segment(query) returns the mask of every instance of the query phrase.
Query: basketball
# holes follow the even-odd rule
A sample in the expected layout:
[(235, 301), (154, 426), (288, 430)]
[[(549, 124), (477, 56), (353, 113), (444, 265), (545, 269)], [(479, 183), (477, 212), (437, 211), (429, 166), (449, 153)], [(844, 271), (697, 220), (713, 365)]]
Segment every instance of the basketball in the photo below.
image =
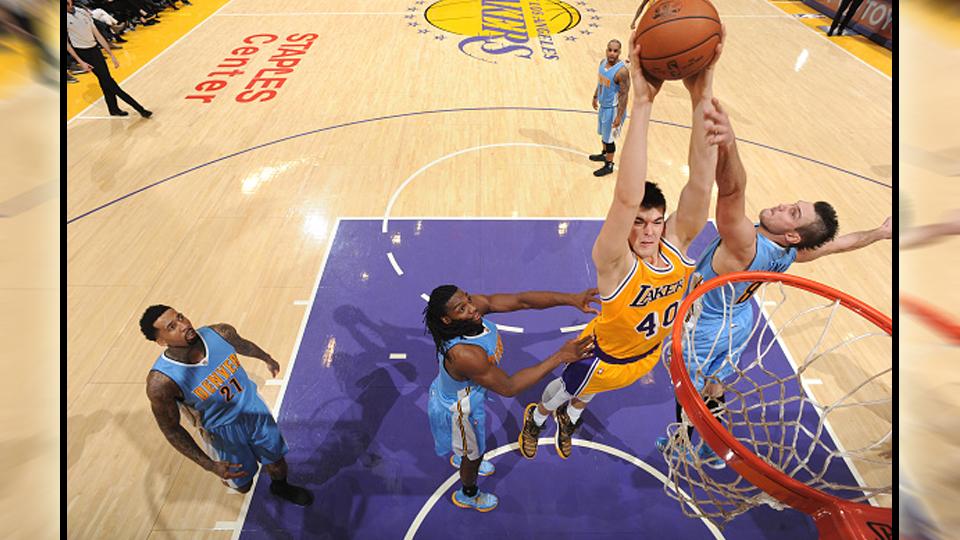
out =
[(655, 0), (644, 12), (637, 25), (637, 43), (641, 46), (640, 59), (643, 67), (652, 75), (660, 79), (673, 80), (681, 79), (694, 75), (708, 65), (712, 60), (721, 37), (721, 24), (717, 10), (708, 0)]

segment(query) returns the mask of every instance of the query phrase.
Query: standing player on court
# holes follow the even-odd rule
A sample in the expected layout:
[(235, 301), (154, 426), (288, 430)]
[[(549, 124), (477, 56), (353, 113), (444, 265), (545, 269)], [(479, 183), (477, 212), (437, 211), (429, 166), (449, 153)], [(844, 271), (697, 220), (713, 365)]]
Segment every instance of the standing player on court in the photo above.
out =
[(428, 414), (437, 454), (441, 456), (451, 455), (451, 464), (459, 468), (462, 488), (453, 492), (452, 501), (456, 506), (486, 512), (494, 510), (499, 499), (491, 493), (478, 491), (477, 475), (489, 476), (495, 471), (492, 463), (481, 460), (485, 450), (485, 401), (487, 389), (510, 398), (533, 385), (562, 363), (575, 362), (591, 355), (593, 344), (589, 339), (570, 340), (560, 350), (538, 364), (508, 375), (498, 367), (503, 351), (496, 325), (482, 317), (488, 313), (517, 311), (523, 309), (543, 309), (567, 304), (589, 313), (598, 313), (589, 303), (597, 301), (595, 288), (575, 295), (555, 292), (526, 292), (517, 294), (471, 295), (453, 285), (443, 285), (433, 290), (424, 313), (424, 321), (435, 342), (439, 372), (429, 389)]
[(703, 108), (711, 102), (713, 70), (722, 48), (722, 38), (711, 66), (683, 81), (691, 96), (693, 120), (689, 152), (690, 177), (681, 193), (677, 209), (665, 222), (666, 202), (657, 185), (646, 181), (647, 165), (647, 135), (653, 100), (663, 81), (650, 79), (642, 70), (634, 33), (631, 37), (630, 73), (634, 86), (631, 120), (624, 146), (624, 157), (618, 174), (614, 198), (592, 251), (602, 303), (601, 314), (588, 324), (581, 336), (592, 336), (595, 341), (594, 359), (566, 366), (561, 377), (547, 384), (540, 402), (527, 405), (519, 441), (521, 454), (531, 460), (536, 454), (539, 435), (548, 415), (552, 413), (558, 426), (555, 441), (557, 453), (566, 460), (571, 454), (573, 433), (580, 424), (582, 411), (595, 394), (627, 387), (650, 371), (659, 359), (662, 342), (669, 332), (695, 263), (683, 254), (706, 223), (716, 167), (716, 149), (707, 142)]
[(616, 147), (614, 140), (619, 134), (625, 115), (628, 101), (630, 82), (630, 75), (623, 61), (619, 61), (621, 50), (621, 43), (615, 39), (608, 43), (606, 51), (606, 60), (601, 62), (599, 66), (598, 84), (593, 97), (593, 108), (598, 111), (598, 130), (603, 146), (601, 153), (588, 156), (591, 161), (603, 161), (604, 165), (593, 173), (597, 177), (604, 176), (613, 172), (613, 159)]
[[(834, 240), (838, 226), (836, 213), (830, 203), (799, 201), (761, 210), (757, 225), (745, 215), (745, 195), (746, 175), (736, 147), (736, 140), (728, 116), (715, 97), (706, 112), (710, 143), (718, 147), (716, 223), (719, 235), (699, 257), (690, 289), (721, 274), (740, 271), (785, 272), (793, 262), (809, 262), (830, 254), (846, 252), (867, 246), (879, 240), (892, 238), (892, 224), (889, 216), (878, 228), (846, 234)], [(738, 282), (706, 292), (698, 302), (699, 317), (689, 323), (697, 325), (692, 344), (683, 346), (685, 363), (695, 385), (710, 408), (719, 418), (725, 401), (722, 381), (731, 376), (752, 331), (753, 313), (749, 300), (757, 287), (748, 282)], [(699, 451), (700, 458), (710, 467), (721, 468), (726, 465), (707, 445), (701, 444)], [(668, 446), (668, 437), (659, 437), (655, 444), (662, 453)], [(676, 404), (677, 422), (681, 421), (682, 406)], [(736, 298), (731, 308), (728, 300)], [(694, 431), (690, 425), (688, 436)], [(694, 358), (691, 347), (697, 352)]]
[[(280, 364), (255, 344), (239, 336), (235, 328), (228, 324), (217, 324), (196, 329), (184, 315), (165, 305), (154, 305), (146, 309), (140, 321), (140, 327), (145, 338), (167, 348), (154, 363), (147, 377), (147, 393), (157, 424), (171, 445), (202, 468), (215, 474), (242, 494), (249, 491), (260, 461), (272, 479), (270, 490), (274, 495), (301, 506), (307, 506), (313, 502), (313, 495), (304, 488), (287, 483), (287, 464), (284, 458), (288, 448), (269, 409), (257, 393), (257, 386), (247, 375), (237, 357), (237, 353), (265, 361), (274, 377), (279, 373)], [(180, 424), (180, 405), (193, 416), (199, 416), (202, 436), (219, 456), (212, 460)]]

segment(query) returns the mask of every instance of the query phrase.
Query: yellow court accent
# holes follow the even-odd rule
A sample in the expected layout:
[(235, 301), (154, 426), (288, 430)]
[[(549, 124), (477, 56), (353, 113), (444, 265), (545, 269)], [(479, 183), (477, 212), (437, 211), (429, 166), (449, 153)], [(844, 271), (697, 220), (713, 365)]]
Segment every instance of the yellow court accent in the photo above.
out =
[[(122, 44), (122, 49), (113, 51), (120, 65), (119, 69), (114, 67), (108, 58), (107, 63), (115, 80), (120, 83), (168, 48), (175, 42), (227, 3), (230, 0), (193, 0), (191, 6), (186, 6), (177, 11), (165, 10), (160, 13), (160, 24), (145, 27), (140, 25), (134, 32), (127, 32), (123, 37), (129, 42)], [(80, 82), (67, 86), (67, 119), (72, 119), (103, 96), (92, 72), (76, 75)]]
[(901, 17), (909, 18), (947, 46), (954, 48), (960, 48), (960, 20), (957, 16), (958, 11), (956, 5), (946, 5), (935, 2), (906, 2), (901, 5), (902, 10)]
[[(19, 89), (29, 84), (34, 77), (33, 66), (35, 52), (29, 44), (13, 34), (7, 34), (0, 38), (0, 100), (4, 100), (12, 96)], [(37, 7), (40, 11), (39, 19), (36, 30), (52, 54), (57, 54), (59, 47), (59, 38), (60, 18), (55, 3), (45, 3)]]
[[(542, 19), (552, 35), (556, 35), (574, 28), (581, 22), (581, 14), (575, 7), (561, 0), (522, 0), (509, 8), (502, 4), (496, 7), (488, 6), (485, 14), (482, 0), (440, 0), (427, 7), (424, 15), (428, 22), (437, 28), (453, 34), (468, 36), (489, 35), (491, 31), (483, 31), (484, 17), (488, 17), (488, 25), (507, 31), (514, 30), (525, 33), (533, 39), (537, 36), (537, 22)], [(522, 11), (523, 21), (515, 23)]]
[(827, 37), (821, 27), (825, 25), (829, 27), (832, 21), (829, 17), (824, 16), (817, 11), (798, 0), (786, 1), (781, 0), (775, 1), (771, 0), (772, 4), (787, 13), (794, 16), (809, 14), (822, 16), (814, 18), (802, 18), (798, 20), (825, 38), (830, 40), (888, 76), (892, 76), (892, 51), (891, 51), (861, 35)]

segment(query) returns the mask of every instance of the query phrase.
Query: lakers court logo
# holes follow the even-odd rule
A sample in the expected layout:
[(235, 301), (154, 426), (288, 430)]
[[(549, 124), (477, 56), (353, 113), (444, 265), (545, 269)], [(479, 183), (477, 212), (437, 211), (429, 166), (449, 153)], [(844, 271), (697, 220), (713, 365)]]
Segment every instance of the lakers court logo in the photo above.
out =
[[(456, 40), (459, 51), (475, 59), (491, 63), (498, 63), (504, 60), (531, 60), (537, 57), (552, 61), (560, 58), (556, 44), (562, 39), (574, 41), (579, 37), (592, 33), (590, 29), (598, 27), (599, 16), (593, 8), (586, 9), (592, 22), (588, 24), (589, 28), (573, 31), (581, 23), (582, 15), (578, 8), (561, 0), (441, 0), (431, 3), (418, 0), (407, 15), (408, 25), (424, 36), (436, 41)], [(576, 5), (584, 7), (587, 3), (579, 0)]]

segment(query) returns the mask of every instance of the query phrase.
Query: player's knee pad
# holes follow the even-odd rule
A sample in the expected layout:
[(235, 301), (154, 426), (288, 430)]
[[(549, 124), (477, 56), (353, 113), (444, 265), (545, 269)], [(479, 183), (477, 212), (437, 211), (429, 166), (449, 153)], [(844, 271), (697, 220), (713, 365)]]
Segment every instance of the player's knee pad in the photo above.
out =
[(573, 396), (567, 392), (564, 386), (564, 382), (560, 377), (550, 382), (544, 390), (542, 398), (542, 403), (545, 408), (552, 411), (557, 409), (561, 405), (570, 400)]
[(615, 142), (604, 142), (604, 153), (615, 153), (616, 149), (616, 147)]

